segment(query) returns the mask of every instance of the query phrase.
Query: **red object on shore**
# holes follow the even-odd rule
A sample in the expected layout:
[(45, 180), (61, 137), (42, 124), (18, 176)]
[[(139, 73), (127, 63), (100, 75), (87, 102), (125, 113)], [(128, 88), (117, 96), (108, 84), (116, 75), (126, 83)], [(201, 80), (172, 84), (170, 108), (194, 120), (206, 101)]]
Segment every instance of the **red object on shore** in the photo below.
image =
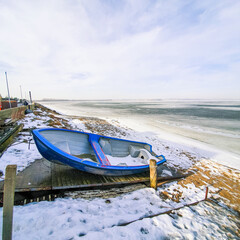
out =
[[(9, 101), (0, 101), (0, 110), (2, 110), (10, 108), (10, 106)], [(12, 108), (17, 107), (17, 101), (11, 100), (11, 106)]]

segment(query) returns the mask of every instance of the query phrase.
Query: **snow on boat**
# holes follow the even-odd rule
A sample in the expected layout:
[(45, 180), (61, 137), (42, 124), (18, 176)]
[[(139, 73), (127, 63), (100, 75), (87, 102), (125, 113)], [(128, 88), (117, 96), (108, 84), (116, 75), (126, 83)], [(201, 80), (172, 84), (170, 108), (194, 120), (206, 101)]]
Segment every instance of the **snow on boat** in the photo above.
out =
[(77, 169), (95, 174), (114, 176), (128, 175), (132, 174), (141, 173), (149, 170), (149, 163), (150, 159), (156, 159), (158, 166), (166, 161), (164, 156), (162, 155), (157, 156), (152, 150), (152, 145), (142, 142), (138, 142), (103, 136), (95, 134), (64, 129), (46, 128), (48, 129), (37, 129), (32, 131), (35, 142), (38, 149), (42, 156), (48, 160), (53, 162), (70, 166)]

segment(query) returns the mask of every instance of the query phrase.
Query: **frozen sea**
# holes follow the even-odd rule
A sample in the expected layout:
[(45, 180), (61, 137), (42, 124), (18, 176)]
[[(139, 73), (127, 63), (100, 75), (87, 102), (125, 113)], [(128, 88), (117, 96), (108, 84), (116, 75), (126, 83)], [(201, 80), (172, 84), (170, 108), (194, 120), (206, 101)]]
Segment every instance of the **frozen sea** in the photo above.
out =
[(117, 120), (125, 126), (141, 132), (151, 132), (155, 134), (160, 138), (204, 149), (216, 153), (212, 159), (222, 164), (235, 168), (240, 169), (240, 101), (232, 101), (180, 100), (143, 100), (139, 101), (127, 100), (94, 100), (90, 101), (45, 101), (39, 102), (44, 105), (64, 114), (82, 116), (97, 117), (109, 120)]

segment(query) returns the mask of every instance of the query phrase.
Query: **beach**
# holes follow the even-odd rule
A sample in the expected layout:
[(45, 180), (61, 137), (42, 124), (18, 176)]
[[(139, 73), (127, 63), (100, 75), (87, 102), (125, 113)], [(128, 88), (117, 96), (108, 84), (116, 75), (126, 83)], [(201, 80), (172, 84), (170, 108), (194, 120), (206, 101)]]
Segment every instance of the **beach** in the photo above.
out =
[(94, 116), (112, 122), (118, 121), (123, 126), (148, 135), (152, 134), (164, 142), (166, 140), (174, 144), (178, 143), (195, 150), (201, 154), (205, 151), (204, 158), (210, 158), (216, 162), (233, 168), (240, 169), (240, 112), (240, 101), (228, 101), (186, 100), (131, 100), (109, 100), (93, 101), (46, 101), (42, 102), (44, 105), (54, 109), (64, 114), (89, 117)]
[(240, 1), (176, 1), (136, 0), (112, 1), (108, 0), (48, 1), (22, 1), (0, 1), (0, 199), (0, 237), (16, 240), (76, 240), (80, 239), (99, 240), (170, 240), (174, 239), (195, 240), (240, 239), (240, 44)]
[[(239, 217), (240, 175), (239, 169), (230, 167), (234, 162), (223, 165), (217, 162), (212, 148), (203, 147), (197, 143), (190, 145), (186, 143), (191, 140), (177, 137), (167, 133), (148, 131), (140, 124), (135, 124), (134, 128), (126, 121), (106, 115), (106, 109), (100, 109), (103, 113), (86, 111), (84, 112), (71, 110), (70, 116), (63, 108), (50, 106), (52, 104), (46, 104), (49, 108), (40, 105), (23, 119), (18, 122), (24, 123), (24, 129), (42, 128), (47, 127), (65, 128), (89, 132), (126, 139), (147, 142), (153, 146), (154, 152), (162, 154), (168, 159), (160, 173), (164, 176), (171, 176), (176, 171), (184, 173), (188, 170), (193, 170), (194, 174), (184, 179), (160, 185), (156, 190), (145, 187), (109, 198), (94, 197), (84, 198), (74, 191), (63, 198), (58, 198), (53, 201), (45, 201), (14, 207), (14, 218), (13, 239), (96, 239), (100, 237), (104, 239), (195, 239), (238, 239), (240, 235), (239, 228), (240, 221)], [(14, 143), (1, 155), (0, 169), (3, 173), (1, 180), (4, 180), (4, 173), (7, 164), (17, 164), (18, 172), (22, 171), (37, 159), (41, 158), (33, 141), (30, 150), (28, 148), (29, 132), (20, 132)], [(208, 197), (211, 201), (204, 201), (207, 186), (209, 190)], [(105, 111), (106, 118), (100, 118)], [(0, 213), (2, 219), (2, 207)]]

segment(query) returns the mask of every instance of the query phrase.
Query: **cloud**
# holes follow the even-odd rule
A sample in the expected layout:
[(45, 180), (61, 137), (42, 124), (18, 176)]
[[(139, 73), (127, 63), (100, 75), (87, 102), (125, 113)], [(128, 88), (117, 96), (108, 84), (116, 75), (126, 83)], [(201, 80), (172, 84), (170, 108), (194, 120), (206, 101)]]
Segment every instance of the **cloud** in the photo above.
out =
[[(25, 91), (32, 90), (35, 99), (46, 98), (68, 98), (72, 99), (109, 98), (195, 98), (239, 98), (240, 94), (239, 74), (240, 38), (239, 30), (240, 26), (240, 1), (194, 1), (182, 2), (173, 0), (169, 1), (88, 1), (25, 1), (10, 1), (0, 2), (0, 81), (4, 86), (4, 72), (8, 71), (11, 94), (20, 97), (19, 84)], [(5, 95), (7, 91), (1, 90), (1, 94)]]

